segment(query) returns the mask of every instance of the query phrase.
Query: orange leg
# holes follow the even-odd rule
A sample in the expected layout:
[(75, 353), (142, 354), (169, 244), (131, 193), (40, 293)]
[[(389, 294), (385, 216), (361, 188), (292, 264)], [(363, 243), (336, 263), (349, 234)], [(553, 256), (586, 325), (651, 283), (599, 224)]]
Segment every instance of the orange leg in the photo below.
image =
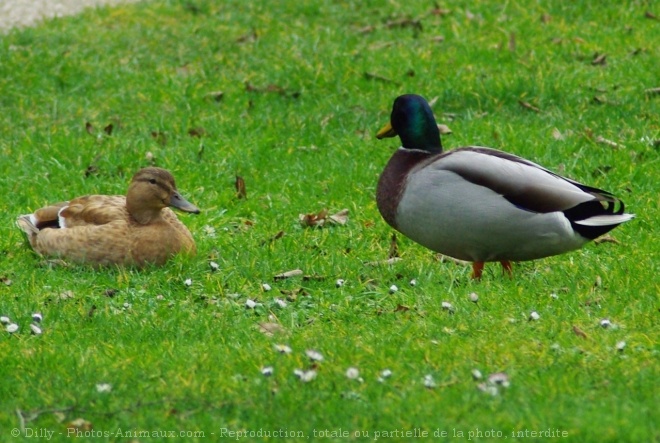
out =
[(473, 262), (472, 266), (473, 268), (472, 278), (478, 280), (482, 279), (481, 278), (484, 267), (484, 262)]
[(500, 262), (503, 268), (503, 271), (511, 278), (513, 277), (512, 266), (511, 262), (507, 260), (500, 261)]

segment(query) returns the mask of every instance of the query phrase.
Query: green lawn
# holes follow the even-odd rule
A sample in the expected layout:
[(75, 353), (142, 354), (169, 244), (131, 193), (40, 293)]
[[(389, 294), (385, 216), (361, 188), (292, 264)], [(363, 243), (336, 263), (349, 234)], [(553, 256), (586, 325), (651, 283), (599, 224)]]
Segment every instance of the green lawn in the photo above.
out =
[[(660, 239), (660, 95), (647, 90), (660, 87), (660, 8), (649, 2), (518, 2), (434, 2), (169, 0), (100, 9), (0, 36), (0, 311), (21, 327), (14, 335), (0, 330), (0, 440), (24, 442), (53, 431), (51, 441), (101, 441), (174, 441), (148, 432), (173, 433), (188, 441), (491, 441), (660, 442)], [(500, 148), (621, 197), (637, 218), (611, 233), (616, 242), (593, 244), (566, 255), (515, 265), (513, 281), (491, 263), (480, 283), (470, 280), (471, 267), (440, 260), (431, 252), (398, 235), (399, 263), (368, 266), (388, 258), (392, 231), (379, 216), (374, 197), (376, 180), (399, 140), (376, 141), (375, 133), (388, 119), (394, 97), (410, 91), (434, 100), (435, 115), (454, 132), (443, 139), (446, 148), (475, 144)], [(44, 204), (90, 193), (124, 193), (132, 173), (150, 163), (172, 170), (182, 194), (202, 209), (201, 215), (180, 215), (197, 240), (198, 256), (173, 260), (164, 267), (144, 270), (51, 265), (30, 252), (15, 218)], [(298, 216), (323, 210), (350, 210), (347, 225), (303, 229)], [(478, 388), (491, 373), (506, 372), (510, 386)], [(43, 313), (42, 335), (30, 335), (31, 315)], [(244, 178), (248, 199), (236, 198), (235, 176)], [(293, 371), (316, 369), (316, 378), (304, 383)], [(300, 268), (305, 276), (278, 280), (276, 274)], [(311, 362), (307, 350), (318, 350), (324, 360)], [(278, 352), (277, 345), (289, 346), (290, 354)], [(475, 368), (484, 379), (472, 380)]]

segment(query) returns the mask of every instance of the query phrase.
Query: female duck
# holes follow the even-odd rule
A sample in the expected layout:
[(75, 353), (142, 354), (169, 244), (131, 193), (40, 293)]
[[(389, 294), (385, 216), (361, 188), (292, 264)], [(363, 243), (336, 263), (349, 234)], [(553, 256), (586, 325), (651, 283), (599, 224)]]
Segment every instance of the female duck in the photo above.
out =
[(150, 263), (161, 265), (170, 257), (180, 252), (195, 254), (196, 248), (191, 233), (168, 206), (192, 213), (200, 213), (199, 209), (181, 196), (176, 188), (173, 176), (165, 169), (150, 167), (138, 171), (133, 177), (126, 196), (90, 195), (38, 209), (32, 214), (20, 216), (17, 221), (18, 226), (25, 232), (32, 247), (39, 254), (58, 257), (76, 262), (97, 265), (135, 265), (140, 267)]
[(390, 122), (378, 132), (377, 138), (399, 136), (403, 145), (392, 156), (380, 177), (377, 188), (377, 204), (381, 214), (388, 224), (416, 242), (434, 251), (459, 259), (473, 262), (473, 278), (481, 278), (484, 262), (500, 261), (506, 272), (511, 272), (511, 261), (533, 260), (574, 250), (623, 223), (632, 219), (634, 215), (624, 213), (624, 203), (608, 192), (581, 184), (553, 173), (538, 165), (519, 157), (494, 149), (472, 146), (443, 152), (436, 121), (426, 100), (419, 95), (402, 95), (394, 101)]

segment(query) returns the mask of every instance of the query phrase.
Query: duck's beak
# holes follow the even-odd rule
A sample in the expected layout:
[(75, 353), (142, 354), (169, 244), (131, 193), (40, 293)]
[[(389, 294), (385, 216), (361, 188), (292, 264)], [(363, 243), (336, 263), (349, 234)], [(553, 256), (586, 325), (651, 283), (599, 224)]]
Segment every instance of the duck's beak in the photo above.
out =
[(181, 196), (178, 191), (175, 190), (170, 198), (169, 205), (182, 211), (197, 214), (201, 211), (194, 205)]
[(383, 126), (378, 132), (376, 135), (376, 138), (379, 139), (394, 137), (397, 135), (396, 131), (392, 128), (391, 122), (389, 122)]

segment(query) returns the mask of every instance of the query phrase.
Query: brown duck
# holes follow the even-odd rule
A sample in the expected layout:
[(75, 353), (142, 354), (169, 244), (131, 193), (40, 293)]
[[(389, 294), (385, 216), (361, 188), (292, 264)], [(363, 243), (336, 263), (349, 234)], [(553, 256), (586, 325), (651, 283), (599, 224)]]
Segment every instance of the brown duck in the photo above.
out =
[(39, 254), (97, 266), (110, 265), (133, 265), (141, 267), (150, 264), (162, 265), (171, 257), (178, 253), (196, 254), (196, 247), (191, 233), (168, 206), (190, 213), (200, 213), (199, 209), (181, 196), (176, 187), (174, 179), (170, 172), (160, 168), (150, 167), (139, 170), (133, 177), (126, 196), (90, 195), (44, 207), (31, 214), (20, 216), (17, 221), (18, 226), (26, 233), (31, 246)]

